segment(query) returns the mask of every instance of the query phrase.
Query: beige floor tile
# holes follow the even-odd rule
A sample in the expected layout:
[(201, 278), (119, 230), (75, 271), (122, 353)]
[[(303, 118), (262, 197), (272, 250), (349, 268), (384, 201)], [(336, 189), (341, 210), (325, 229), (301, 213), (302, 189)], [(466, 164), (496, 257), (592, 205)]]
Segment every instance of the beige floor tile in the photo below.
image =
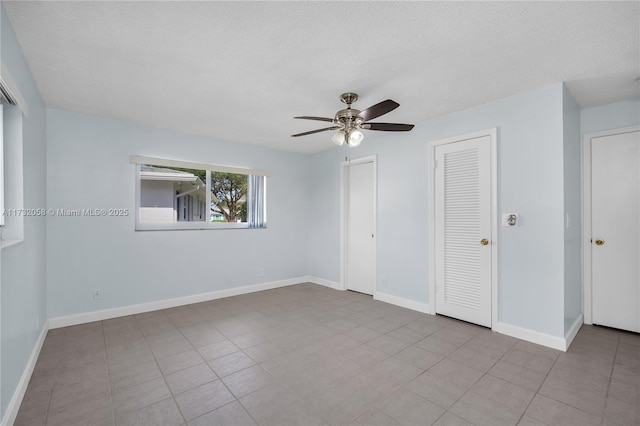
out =
[(418, 367), (424, 370), (427, 370), (432, 367), (443, 359), (442, 357), (431, 352), (419, 348), (415, 346), (411, 346), (394, 355), (394, 357)]
[(269, 339), (264, 336), (251, 332), (239, 335), (231, 338), (230, 339), (233, 343), (241, 349), (244, 349), (259, 345), (260, 344), (266, 343)]
[(296, 395), (280, 383), (272, 383), (257, 391), (240, 398), (239, 401), (246, 410), (257, 423), (261, 424), (276, 416), (278, 411), (287, 406), (296, 404), (300, 402)]
[(517, 413), (522, 414), (525, 410), (535, 395), (535, 392), (516, 385), (504, 380), (489, 375), (485, 375), (471, 387), (470, 391), (483, 396), (503, 405)]
[(89, 425), (96, 426), (106, 426), (115, 425), (114, 413), (111, 406), (107, 400), (103, 401), (93, 401), (91, 405), (77, 405), (74, 407), (69, 407), (57, 409), (50, 409), (46, 421), (46, 426), (85, 426)]
[(428, 370), (428, 372), (446, 379), (454, 383), (459, 384), (468, 388), (476, 382), (482, 377), (483, 373), (480, 371), (448, 359), (444, 359)]
[(468, 389), (472, 384), (466, 385), (453, 382), (445, 378), (433, 374), (427, 371), (405, 386), (410, 390), (438, 405), (446, 409), (450, 408)]
[(606, 402), (604, 413), (603, 423), (607, 425), (640, 425), (640, 407), (636, 404), (632, 404), (627, 402), (609, 398)]
[(387, 415), (379, 409), (372, 409), (359, 417), (349, 425), (354, 426), (389, 426), (398, 425), (399, 423), (392, 418)]
[(361, 326), (356, 327), (344, 332), (343, 334), (356, 340), (362, 343), (367, 342), (381, 336), (382, 334), (371, 329), (361, 325)]
[(208, 363), (211, 368), (220, 378), (236, 372), (255, 365), (254, 361), (242, 351), (239, 351), (208, 361)]
[(225, 339), (225, 340), (220, 341), (198, 348), (198, 351), (204, 360), (209, 361), (241, 350), (236, 346), (229, 340)]
[(218, 378), (207, 364), (203, 363), (176, 372), (165, 376), (165, 380), (169, 388), (173, 395), (176, 395), (204, 384), (215, 380)]
[(173, 398), (169, 398), (140, 409), (122, 415), (116, 418), (116, 424), (119, 426), (178, 426), (183, 424), (184, 420)]
[(519, 420), (518, 426), (547, 426), (543, 423), (531, 417), (527, 416), (523, 416), (520, 421)]
[(566, 365), (574, 368), (578, 368), (585, 371), (603, 376), (607, 378), (611, 377), (613, 365), (613, 361), (608, 361), (596, 358), (593, 358), (583, 354), (576, 354), (568, 352), (560, 354), (555, 365), (560, 366)]
[(436, 336), (435, 334), (431, 334), (424, 339), (416, 343), (415, 346), (422, 349), (444, 357), (449, 355), (461, 347), (463, 343), (455, 344), (445, 340), (440, 336)]
[(116, 391), (112, 394), (113, 408), (117, 417), (124, 414), (171, 397), (171, 394), (163, 378), (157, 378), (150, 381)]
[(600, 425), (602, 417), (585, 412), (573, 407), (538, 394), (534, 398), (525, 413), (525, 415), (543, 423), (549, 425), (578, 425), (585, 426)]
[(381, 362), (389, 356), (388, 354), (365, 344), (363, 344), (344, 353), (345, 357), (358, 363), (365, 367), (370, 367), (377, 364)]
[(153, 360), (151, 361), (129, 367), (118, 369), (112, 373), (111, 370), (109, 376), (112, 392), (128, 387), (133, 386), (160, 377), (162, 374), (156, 362)]
[(192, 349), (161, 359), (157, 360), (159, 366), (163, 374), (167, 375), (172, 373), (204, 362), (204, 360), (196, 350)]
[(582, 388), (587, 388), (599, 393), (599, 394), (606, 395), (610, 380), (609, 378), (580, 368), (577, 368), (567, 363), (556, 363), (551, 370), (548, 375), (549, 378), (555, 378)]
[(576, 385), (550, 377), (548, 377), (543, 384), (538, 394), (540, 394), (548, 397), (597, 416), (602, 417), (606, 398), (606, 392), (599, 391), (582, 385)]
[(422, 397), (404, 388), (389, 396), (379, 407), (382, 412), (395, 420), (398, 424), (409, 425), (430, 425), (436, 421), (446, 410)]
[(271, 342), (267, 342), (243, 350), (254, 362), (259, 363), (266, 361), (275, 357), (282, 354), (283, 350)]
[(163, 339), (159, 339), (149, 342), (149, 346), (156, 359), (163, 359), (168, 357), (174, 355), (194, 349), (190, 342), (186, 338), (181, 335), (171, 336)]
[(502, 357), (502, 360), (518, 365), (543, 374), (547, 374), (549, 372), (556, 360), (556, 357), (551, 357), (541, 354), (537, 354), (519, 349), (514, 346), (514, 347)]
[(267, 372), (259, 366), (256, 365), (223, 377), (221, 379), (233, 394), (238, 398), (260, 389), (274, 381), (273, 377)]
[[(583, 326), (566, 353), (495, 333), (485, 328), (449, 318), (422, 314), (378, 301), (361, 294), (337, 291), (310, 283), (48, 331), (15, 424), (34, 426), (47, 424), (91, 426), (116, 422), (134, 424), (255, 424), (265, 425), (362, 424), (479, 424), (483, 423), (537, 425), (637, 424), (640, 404), (640, 339), (637, 335), (595, 326)], [(221, 381), (210, 366), (223, 376)]]
[(473, 392), (469, 392), (462, 397), (459, 401), (450, 408), (450, 411), (457, 415), (474, 424), (480, 426), (484, 425), (491, 426), (516, 425), (521, 417), (521, 412), (509, 408), (486, 397)]
[(613, 369), (612, 374), (612, 378), (620, 381), (638, 386), (640, 386), (640, 372), (635, 369), (625, 365), (617, 363), (615, 363)]
[(413, 365), (396, 358), (388, 358), (370, 369), (372, 372), (388, 379), (399, 385), (403, 385), (409, 382), (424, 372), (424, 370)]
[(391, 337), (388, 335), (383, 335), (366, 343), (366, 345), (373, 347), (373, 348), (385, 353), (388, 355), (393, 355), (410, 346), (410, 344), (404, 341)]
[(434, 424), (434, 426), (473, 426), (473, 424), (451, 412), (448, 411), (440, 417)]
[(187, 421), (190, 421), (235, 400), (233, 396), (226, 387), (220, 380), (216, 380), (185, 392), (179, 395), (175, 396), (175, 400), (179, 407), (182, 414)]
[(498, 361), (498, 357), (493, 357), (485, 354), (476, 352), (466, 348), (463, 346), (448, 356), (447, 358), (451, 360), (470, 367), (476, 370), (484, 372), (488, 371)]
[(255, 422), (237, 401), (232, 402), (193, 420), (188, 423), (189, 426), (203, 426), (222, 425), (245, 426), (256, 426)]
[(522, 387), (535, 392), (539, 389), (546, 377), (545, 374), (519, 366), (503, 360), (499, 360), (488, 372), (488, 374), (515, 384)]
[(608, 393), (608, 397), (633, 404), (640, 407), (640, 387), (630, 383), (624, 382), (614, 379), (612, 379), (609, 388)]

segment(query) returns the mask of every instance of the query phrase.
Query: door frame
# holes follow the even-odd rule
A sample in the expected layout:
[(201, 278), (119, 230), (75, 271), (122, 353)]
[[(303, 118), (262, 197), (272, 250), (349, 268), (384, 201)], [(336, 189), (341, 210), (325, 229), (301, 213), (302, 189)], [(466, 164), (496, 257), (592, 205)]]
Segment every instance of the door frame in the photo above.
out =
[(374, 259), (373, 266), (376, 279), (374, 283), (373, 296), (377, 291), (377, 194), (377, 180), (378, 176), (377, 159), (377, 154), (354, 159), (350, 159), (341, 163), (341, 202), (340, 245), (340, 277), (342, 290), (348, 290), (347, 283), (348, 253), (347, 247), (348, 241), (348, 223), (349, 201), (348, 193), (349, 181), (349, 177), (348, 170), (350, 166), (367, 163), (373, 163), (374, 171), (373, 182), (374, 198), (373, 202), (374, 242)]
[(436, 247), (435, 234), (436, 221), (435, 216), (436, 208), (435, 173), (435, 152), (437, 146), (454, 143), (486, 136), (490, 137), (490, 167), (491, 183), (490, 187), (491, 201), (491, 255), (492, 259), (491, 272), (491, 328), (494, 329), (498, 323), (498, 215), (497, 192), (497, 127), (487, 129), (430, 142), (428, 148), (429, 176), (430, 180), (429, 187), (429, 193), (428, 225), (429, 235), (428, 239), (429, 249), (428, 263), (429, 269), (428, 280), (429, 314), (436, 315), (436, 274), (435, 267), (436, 263), (435, 254)]
[(583, 243), (582, 247), (583, 263), (583, 320), (584, 324), (592, 324), (592, 255), (591, 251), (592, 247), (592, 235), (591, 231), (592, 225), (592, 216), (591, 212), (592, 204), (592, 192), (591, 181), (592, 177), (591, 162), (591, 154), (592, 140), (595, 138), (640, 131), (640, 125), (632, 126), (590, 133), (583, 135), (583, 176), (582, 180), (583, 200)]

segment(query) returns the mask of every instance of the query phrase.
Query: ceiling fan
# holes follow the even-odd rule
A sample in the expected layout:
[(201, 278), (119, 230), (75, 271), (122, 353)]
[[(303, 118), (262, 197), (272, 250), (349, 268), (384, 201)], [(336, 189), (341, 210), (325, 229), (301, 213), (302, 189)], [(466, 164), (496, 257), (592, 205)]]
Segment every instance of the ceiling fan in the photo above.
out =
[(399, 104), (392, 100), (388, 99), (372, 106), (362, 111), (351, 108), (351, 104), (357, 101), (358, 97), (356, 93), (349, 92), (341, 94), (340, 98), (343, 103), (347, 104), (347, 108), (341, 110), (336, 113), (334, 118), (330, 118), (310, 116), (305, 116), (293, 117), (296, 119), (303, 119), (330, 122), (334, 124), (333, 126), (292, 135), (292, 137), (297, 137), (332, 130), (337, 130), (331, 140), (341, 147), (345, 143), (349, 146), (353, 147), (358, 146), (365, 136), (360, 130), (391, 131), (409, 131), (415, 126), (411, 124), (385, 123), (373, 123), (369, 121), (385, 114), (397, 108)]

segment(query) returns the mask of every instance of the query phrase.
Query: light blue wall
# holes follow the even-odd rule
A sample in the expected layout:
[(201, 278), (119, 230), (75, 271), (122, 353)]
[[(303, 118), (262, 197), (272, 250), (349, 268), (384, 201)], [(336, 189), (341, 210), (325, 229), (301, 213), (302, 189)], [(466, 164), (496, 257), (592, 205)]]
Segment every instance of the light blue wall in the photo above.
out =
[(565, 335), (583, 311), (582, 280), (582, 220), (581, 216), (582, 208), (582, 188), (581, 167), (582, 163), (580, 125), (580, 111), (579, 107), (565, 85), (563, 85), (563, 129), (564, 191), (564, 209), (565, 213), (564, 246), (564, 280), (565, 284), (564, 291), (564, 329)]
[[(8, 405), (13, 395), (47, 317), (46, 306), (46, 224), (45, 218), (27, 217), (24, 221), (24, 242), (2, 250), (0, 256), (0, 301), (1, 305), (0, 320), (0, 344), (1, 416), (4, 417)], [(30, 115), (22, 117), (23, 135), (24, 207), (33, 208), (44, 208), (46, 203), (46, 119), (44, 106), (17, 42), (11, 26), (4, 12), (0, 7), (1, 19), (1, 59), (8, 69), (28, 104)]]
[[(155, 157), (269, 170), (273, 175), (267, 179), (268, 229), (188, 231), (156, 231), (134, 232), (134, 216), (124, 217), (48, 217), (48, 305), (50, 318), (231, 288), (304, 276), (308, 273), (307, 235), (309, 210), (310, 156), (219, 141), (79, 114), (47, 109), (48, 163), (47, 206), (54, 209), (127, 208), (133, 213), (135, 204), (135, 166), (129, 163), (129, 157), (134, 154)], [(102, 300), (93, 301), (92, 289), (102, 290)], [(266, 275), (258, 276), (258, 269), (263, 267)]]
[[(428, 146), (429, 142), (493, 127), (498, 127), (498, 212), (519, 212), (522, 224), (516, 228), (499, 228), (499, 321), (512, 325), (560, 337), (564, 336), (564, 270), (563, 109), (563, 85), (551, 86), (420, 123), (409, 134), (390, 134), (367, 132), (364, 143), (352, 151), (352, 158), (378, 154), (378, 205), (377, 272), (379, 285), (381, 276), (386, 276), (387, 286), (377, 288), (388, 294), (428, 304), (428, 228), (429, 170)], [(324, 216), (328, 222), (310, 229), (310, 269), (322, 278), (339, 281), (339, 214), (327, 212)], [(325, 152), (314, 155), (312, 163), (312, 212), (331, 206), (338, 211), (340, 203), (339, 164), (342, 156)]]
[(340, 198), (341, 172), (340, 165), (344, 158), (345, 150), (331, 148), (313, 156), (311, 163), (311, 175), (309, 197), (311, 207), (310, 212), (308, 236), (308, 255), (309, 275), (336, 282), (340, 282), (340, 237), (341, 203)]
[(583, 135), (590, 133), (613, 129), (626, 127), (640, 124), (640, 98), (599, 106), (591, 108), (583, 109), (580, 114), (581, 118), (581, 131)]

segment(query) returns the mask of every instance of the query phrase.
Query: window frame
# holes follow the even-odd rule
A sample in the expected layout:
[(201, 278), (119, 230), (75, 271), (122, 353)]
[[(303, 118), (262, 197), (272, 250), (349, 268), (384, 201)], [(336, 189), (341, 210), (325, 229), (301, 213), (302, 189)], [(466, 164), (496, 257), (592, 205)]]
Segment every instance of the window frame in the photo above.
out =
[(5, 227), (5, 192), (4, 169), (4, 107), (1, 101), (0, 104), (0, 227)]
[[(266, 210), (266, 177), (270, 176), (270, 172), (263, 170), (201, 163), (178, 160), (132, 155), (129, 162), (135, 165), (135, 231), (169, 231), (192, 230), (239, 229), (267, 229)], [(141, 168), (142, 164), (158, 166), (183, 168), (206, 171), (206, 204), (210, 206), (211, 198), (211, 172), (220, 172), (263, 177), (262, 194), (263, 202), (261, 207), (263, 220), (261, 226), (252, 226), (250, 222), (210, 222), (210, 212), (205, 221), (182, 221), (159, 223), (142, 222), (140, 213), (142, 189)]]

